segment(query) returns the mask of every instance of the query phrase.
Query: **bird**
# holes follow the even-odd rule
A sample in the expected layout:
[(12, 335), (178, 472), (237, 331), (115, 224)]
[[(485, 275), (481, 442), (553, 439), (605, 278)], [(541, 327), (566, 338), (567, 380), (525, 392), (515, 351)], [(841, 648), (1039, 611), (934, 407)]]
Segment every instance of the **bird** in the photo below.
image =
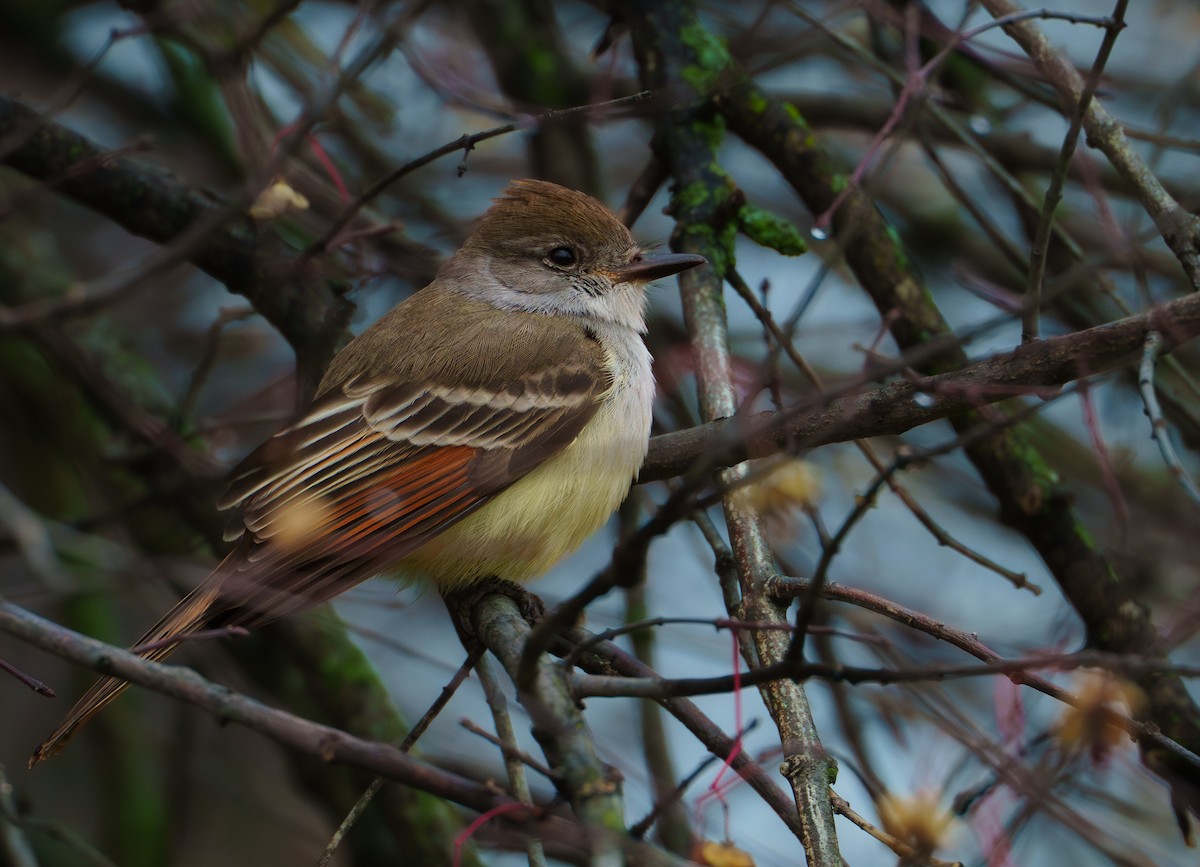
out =
[[(646, 283), (704, 264), (704, 257), (686, 253), (653, 253), (639, 245), (613, 212), (592, 196), (544, 181), (527, 179), (511, 182), (428, 286), (412, 294), (336, 354), (306, 411), (247, 456), (234, 470), (219, 508), (232, 510), (226, 537), (234, 546), (209, 576), (158, 620), (133, 647), (144, 658), (161, 661), (192, 633), (225, 627), (255, 628), (329, 599), (380, 573), (453, 591), (487, 580), (522, 582), (538, 577), (604, 524), (624, 499), (647, 453), (655, 385), (645, 339)], [(30, 767), (59, 752), (80, 729), (129, 686), (118, 678), (104, 677), (86, 692), (30, 758)]]

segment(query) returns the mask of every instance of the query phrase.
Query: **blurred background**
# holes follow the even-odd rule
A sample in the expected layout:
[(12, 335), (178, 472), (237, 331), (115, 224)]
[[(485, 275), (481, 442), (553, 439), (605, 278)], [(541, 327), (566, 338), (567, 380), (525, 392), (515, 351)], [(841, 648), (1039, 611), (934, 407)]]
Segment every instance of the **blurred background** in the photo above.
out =
[[(217, 501), (228, 468), (291, 417), (335, 348), (428, 280), (510, 178), (540, 177), (588, 191), (630, 216), (639, 241), (665, 248), (673, 234), (671, 173), (650, 146), (665, 113), (696, 94), (669, 87), (633, 102), (647, 78), (641, 4), (536, 0), (321, 2), (317, 0), (5, 0), (0, 15), (0, 596), (68, 627), (125, 646), (224, 553)], [(955, 47), (950, 38), (991, 20), (974, 2), (679, 2), (682, 44), (726, 51), (774, 99), (789, 104), (839, 171), (878, 205), (905, 260), (972, 360), (1006, 352), (1021, 342), (1021, 308), (1041, 205), (1069, 124), (1056, 92), (998, 27)], [(971, 864), (1194, 864), (1162, 781), (1143, 766), (1134, 745), (1044, 694), (992, 676), (886, 685), (807, 684), (822, 743), (841, 766), (835, 789), (861, 816), (941, 858)], [(0, 659), (51, 685), (60, 697), (49, 701), (0, 675), (0, 864), (312, 865), (370, 776), (324, 765), (195, 709), (137, 689), (99, 719), (63, 756), (29, 773), (25, 759), (93, 676), (0, 633)], [(857, 519), (827, 563), (829, 580), (911, 609), (1009, 656), (1076, 651), (1086, 640), (1077, 605), (960, 447), (907, 467), (857, 515), (878, 470), (853, 443), (816, 448), (763, 483), (768, 537), (782, 574), (810, 577), (851, 515)], [(1077, 533), (1149, 615), (1173, 662), (1196, 665), (1198, 508), (1160, 456), (1129, 369), (1062, 393), (1009, 400), (1035, 465), (1078, 519)], [(903, 352), (827, 222), (785, 182), (778, 166), (716, 119), (704, 133), (723, 176), (774, 229), (728, 239), (753, 306), (728, 286), (725, 304), (739, 398), (754, 410), (791, 405), (821, 392), (761, 323), (766, 309), (826, 387), (864, 382)], [(436, 591), (369, 581), (323, 611), (249, 637), (190, 648), (178, 660), (237, 690), (368, 737), (394, 739), (433, 702), (465, 657)], [(1046, 259), (1044, 336), (1111, 322), (1189, 293), (1186, 277), (1126, 181), (1082, 141), (1067, 177)], [(1129, 8), (1096, 90), (1166, 189), (1190, 211), (1200, 196), (1200, 8), (1188, 0), (1140, 0)], [(641, 617), (700, 618), (618, 638), (670, 678), (728, 674), (732, 649), (713, 557), (727, 538), (719, 503), (678, 524), (650, 547), (644, 585), (590, 606), (586, 626), (598, 632)], [(594, 698), (585, 707), (602, 758), (621, 773), (630, 824), (653, 808), (663, 779), (683, 779), (709, 754), (683, 726), (639, 700)], [(674, 852), (726, 837), (761, 866), (803, 862), (798, 841), (746, 785), (705, 798), (720, 763), (707, 767), (650, 836)], [(388, 785), (333, 860), (342, 865), (449, 863), (449, 843), (472, 814)], [(929, 634), (855, 604), (828, 601), (818, 609), (809, 658), (870, 667), (969, 664), (971, 657)], [(657, 433), (700, 424), (692, 342), (673, 280), (652, 292), (650, 335), (660, 389)], [(422, 758), (479, 780), (505, 779), (500, 751), (461, 724), (493, 725), (476, 678), (469, 679), (419, 742)], [(553, 606), (608, 562), (620, 531), (639, 524), (668, 496), (666, 482), (639, 485), (622, 517), (531, 588)], [(1196, 475), (1200, 428), (1195, 349), (1186, 345), (1156, 369), (1156, 386), (1185, 473)], [(1124, 4), (1060, 0), (1036, 25), (1085, 74), (1106, 37), (1098, 19)], [(781, 739), (756, 691), (697, 698), (696, 704), (728, 733), (753, 720), (744, 748), (775, 775)], [(1090, 702), (1138, 705), (1138, 686), (1049, 669), (1042, 676)], [(883, 467), (899, 453), (951, 444), (963, 431), (940, 422), (870, 442)], [(837, 821), (847, 864), (891, 864), (898, 856), (848, 820)], [(509, 124), (513, 131), (454, 149), (373, 190), (388, 174), (460, 137)], [(476, 864), (525, 863), (479, 836)], [(520, 746), (541, 757), (516, 701), (511, 701)], [(45, 142), (18, 123), (26, 111), (54, 125)], [(198, 213), (212, 217), (204, 232), (180, 235)], [(535, 799), (553, 798), (553, 785), (534, 775)], [(596, 107), (544, 123), (548, 109)], [(949, 47), (916, 85), (910, 73)]]

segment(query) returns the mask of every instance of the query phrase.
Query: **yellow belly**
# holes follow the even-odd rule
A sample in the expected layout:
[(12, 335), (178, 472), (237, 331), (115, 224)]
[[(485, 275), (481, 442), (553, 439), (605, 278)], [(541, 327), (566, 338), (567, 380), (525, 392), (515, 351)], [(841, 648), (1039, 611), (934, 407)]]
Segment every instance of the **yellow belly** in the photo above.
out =
[(446, 587), (490, 576), (521, 582), (541, 575), (603, 525), (624, 499), (647, 451), (647, 429), (630, 419), (622, 400), (607, 402), (570, 446), (511, 486), (486, 505), (425, 544), (398, 564), (401, 575), (431, 579)]

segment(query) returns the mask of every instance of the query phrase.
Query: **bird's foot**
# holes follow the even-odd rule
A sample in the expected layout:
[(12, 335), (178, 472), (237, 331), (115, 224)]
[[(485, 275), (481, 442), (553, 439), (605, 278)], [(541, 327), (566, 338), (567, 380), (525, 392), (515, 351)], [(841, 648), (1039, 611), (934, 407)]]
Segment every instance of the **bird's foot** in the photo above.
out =
[(524, 619), (531, 624), (539, 623), (546, 613), (546, 606), (542, 599), (515, 582), (494, 577), (488, 577), (464, 586), (441, 592), (464, 648), (469, 647), (477, 640), (472, 619), (476, 605), (487, 595), (499, 594), (512, 599)]

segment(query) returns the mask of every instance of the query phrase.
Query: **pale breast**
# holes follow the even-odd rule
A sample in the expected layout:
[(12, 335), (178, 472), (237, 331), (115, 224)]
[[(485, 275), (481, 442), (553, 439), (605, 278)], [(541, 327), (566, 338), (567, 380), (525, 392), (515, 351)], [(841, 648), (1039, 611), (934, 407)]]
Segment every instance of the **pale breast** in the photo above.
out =
[(520, 582), (541, 575), (603, 525), (624, 499), (647, 453), (654, 387), (649, 354), (637, 332), (614, 325), (596, 330), (614, 382), (597, 413), (580, 434), (566, 449), (522, 478), (488, 504), (422, 546), (401, 563), (403, 571), (415, 571), (446, 586), (490, 575)]

